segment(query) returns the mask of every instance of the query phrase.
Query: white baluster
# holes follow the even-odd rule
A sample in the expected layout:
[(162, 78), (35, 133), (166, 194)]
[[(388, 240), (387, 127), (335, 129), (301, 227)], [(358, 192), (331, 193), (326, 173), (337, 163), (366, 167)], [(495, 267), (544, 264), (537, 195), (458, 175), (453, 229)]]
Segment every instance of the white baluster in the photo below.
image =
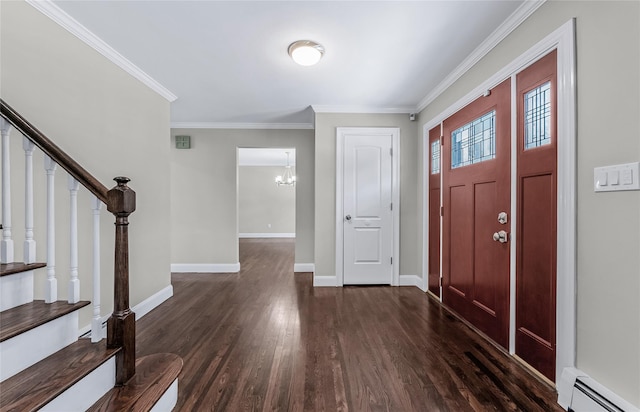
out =
[(0, 127), (2, 143), (2, 222), (3, 228), (2, 239), (0, 242), (0, 261), (3, 263), (10, 263), (14, 261), (14, 250), (11, 229), (11, 198), (10, 175), (10, 143), (9, 136), (12, 125), (4, 119), (0, 117)]
[(70, 277), (69, 286), (68, 303), (77, 303), (80, 299), (80, 283), (78, 277), (78, 240), (77, 217), (77, 195), (79, 187), (79, 182), (75, 180), (72, 176), (68, 176), (68, 186), (70, 193)]
[(54, 175), (57, 165), (49, 156), (45, 155), (44, 161), (47, 178), (47, 281), (45, 291), (45, 303), (51, 303), (57, 300), (57, 280), (55, 276), (55, 209), (54, 202), (55, 182)]
[(97, 197), (93, 196), (92, 200), (93, 220), (93, 269), (92, 273), (93, 277), (93, 296), (92, 300), (93, 304), (93, 316), (91, 326), (91, 341), (94, 343), (103, 339), (103, 334), (101, 318), (100, 297), (100, 211), (102, 203)]
[(35, 146), (30, 140), (23, 136), (23, 147), (25, 154), (25, 229), (24, 252), (23, 263), (32, 263), (36, 261), (36, 243), (34, 239), (34, 232), (33, 228), (34, 224), (33, 182), (33, 153)]

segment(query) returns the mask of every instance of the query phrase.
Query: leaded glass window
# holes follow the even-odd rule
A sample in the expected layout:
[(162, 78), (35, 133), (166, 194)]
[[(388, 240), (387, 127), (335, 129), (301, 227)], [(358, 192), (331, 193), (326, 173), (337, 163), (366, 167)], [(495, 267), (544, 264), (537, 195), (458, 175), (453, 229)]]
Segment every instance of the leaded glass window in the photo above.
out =
[(525, 94), (524, 99), (524, 129), (525, 149), (530, 149), (551, 143), (550, 125), (551, 105), (551, 83), (547, 82)]
[(436, 140), (431, 143), (431, 174), (436, 174), (440, 173), (440, 140)]
[(451, 166), (455, 168), (481, 162), (495, 158), (495, 119), (496, 111), (494, 110), (486, 114), (459, 128), (452, 133)]

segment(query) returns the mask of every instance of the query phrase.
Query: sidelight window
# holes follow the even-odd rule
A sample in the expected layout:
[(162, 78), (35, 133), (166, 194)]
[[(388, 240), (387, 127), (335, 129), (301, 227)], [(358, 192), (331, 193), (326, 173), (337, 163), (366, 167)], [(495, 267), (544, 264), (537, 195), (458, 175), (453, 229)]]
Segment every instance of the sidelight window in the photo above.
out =
[(551, 83), (548, 82), (530, 91), (524, 95), (524, 129), (525, 149), (529, 149), (552, 143), (550, 129), (551, 121), (550, 117), (551, 113)]
[(440, 140), (436, 140), (431, 143), (431, 174), (436, 174), (440, 173)]
[(495, 158), (495, 122), (496, 110), (492, 111), (459, 128), (452, 132), (452, 143), (451, 162), (452, 168), (455, 168), (481, 162)]

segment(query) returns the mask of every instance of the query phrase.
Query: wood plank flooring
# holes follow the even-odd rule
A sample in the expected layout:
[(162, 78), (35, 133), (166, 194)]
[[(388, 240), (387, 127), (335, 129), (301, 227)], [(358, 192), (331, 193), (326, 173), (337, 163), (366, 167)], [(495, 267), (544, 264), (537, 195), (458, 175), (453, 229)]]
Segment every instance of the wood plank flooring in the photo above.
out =
[(368, 287), (312, 288), (312, 274), (292, 274), (294, 245), (291, 239), (242, 239), (240, 245), (241, 272), (237, 274), (173, 274), (174, 297), (138, 321), (138, 356), (159, 352), (172, 352), (183, 358), (184, 366), (179, 378), (179, 397), (176, 411), (501, 411), (560, 411), (554, 390), (478, 335), (415, 287)]

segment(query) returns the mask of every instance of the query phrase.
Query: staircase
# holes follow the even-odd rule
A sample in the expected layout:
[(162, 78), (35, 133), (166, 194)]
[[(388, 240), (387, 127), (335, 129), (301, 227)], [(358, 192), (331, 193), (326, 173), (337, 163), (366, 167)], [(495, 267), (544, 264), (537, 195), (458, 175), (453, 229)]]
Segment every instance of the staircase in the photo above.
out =
[[(135, 359), (135, 315), (129, 307), (128, 230), (128, 216), (136, 209), (135, 192), (127, 185), (129, 178), (115, 177), (117, 185), (109, 190), (0, 98), (2, 141), (2, 235), (0, 249), (0, 411), (32, 411), (36, 410), (69, 412), (80, 411), (171, 411), (177, 401), (178, 377), (182, 367), (182, 360), (174, 354), (155, 354)], [(59, 301), (55, 259), (56, 255), (54, 177), (58, 165), (69, 174), (70, 212), (68, 299)], [(25, 157), (25, 229), (22, 262), (14, 261), (14, 248), (12, 232), (11, 199), (10, 133), (12, 129), (22, 134)], [(115, 217), (114, 310), (108, 319), (105, 339), (100, 309), (100, 210), (103, 203)], [(92, 296), (82, 296), (78, 266), (78, 225), (77, 194), (81, 185), (92, 194), (93, 228)], [(46, 262), (36, 262), (36, 244), (34, 237), (33, 151), (37, 146), (44, 154), (46, 177), (46, 195), (36, 199), (46, 198)], [(91, 306), (92, 310), (90, 337), (80, 338), (80, 309)], [(35, 284), (43, 278), (44, 284)]]

